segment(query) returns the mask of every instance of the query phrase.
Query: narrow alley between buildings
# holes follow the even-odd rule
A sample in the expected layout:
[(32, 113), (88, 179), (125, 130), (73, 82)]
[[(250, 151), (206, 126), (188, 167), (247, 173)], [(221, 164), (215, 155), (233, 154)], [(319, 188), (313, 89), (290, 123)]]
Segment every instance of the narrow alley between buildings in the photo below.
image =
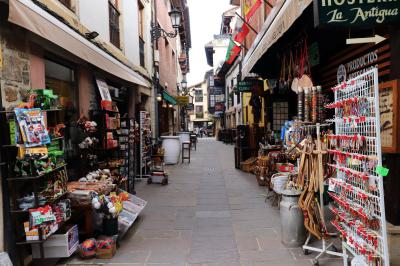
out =
[[(192, 152), (191, 163), (178, 164), (167, 168), (169, 175), (169, 185), (163, 186), (156, 184), (148, 185), (145, 180), (137, 182), (138, 196), (149, 201), (135, 226), (122, 241), (116, 257), (107, 260), (93, 259), (83, 261), (77, 258), (61, 263), (61, 265), (73, 265), (100, 264), (129, 266), (144, 265), (266, 265), (298, 266), (311, 265), (310, 261), (316, 254), (305, 256), (301, 248), (286, 249), (281, 242), (279, 209), (271, 206), (270, 201), (265, 202), (266, 188), (258, 186), (254, 176), (235, 169), (233, 162), (233, 146), (223, 144), (212, 138), (199, 139), (196, 151)], [(321, 266), (342, 265), (342, 259), (327, 256), (319, 260)]]

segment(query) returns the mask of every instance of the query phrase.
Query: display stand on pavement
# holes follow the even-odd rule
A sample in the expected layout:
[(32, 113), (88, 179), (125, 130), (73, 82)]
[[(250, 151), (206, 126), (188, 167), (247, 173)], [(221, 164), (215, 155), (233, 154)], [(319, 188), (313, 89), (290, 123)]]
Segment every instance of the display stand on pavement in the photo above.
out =
[(336, 203), (332, 210), (336, 215), (336, 219), (331, 222), (341, 234), (343, 239), (343, 256), (347, 258), (347, 251), (367, 265), (390, 265), (389, 259), (384, 200), (383, 177), (388, 171), (382, 165), (380, 129), (380, 119), (378, 89), (378, 70), (375, 68), (369, 71), (333, 88), (335, 95), (335, 102), (326, 107), (335, 109), (335, 118), (331, 121), (335, 122), (336, 134), (328, 136), (330, 146), (329, 153), (333, 154), (336, 163), (331, 166), (338, 172), (336, 178), (331, 178), (329, 186), (330, 194)]

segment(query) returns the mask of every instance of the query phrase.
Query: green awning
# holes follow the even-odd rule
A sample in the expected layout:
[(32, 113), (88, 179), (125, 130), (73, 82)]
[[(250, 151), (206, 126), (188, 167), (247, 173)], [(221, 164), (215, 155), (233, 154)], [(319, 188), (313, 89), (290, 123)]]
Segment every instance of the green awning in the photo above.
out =
[(170, 104), (174, 105), (178, 104), (177, 103), (176, 99), (167, 92), (168, 91), (163, 90), (162, 95), (163, 99), (170, 103)]

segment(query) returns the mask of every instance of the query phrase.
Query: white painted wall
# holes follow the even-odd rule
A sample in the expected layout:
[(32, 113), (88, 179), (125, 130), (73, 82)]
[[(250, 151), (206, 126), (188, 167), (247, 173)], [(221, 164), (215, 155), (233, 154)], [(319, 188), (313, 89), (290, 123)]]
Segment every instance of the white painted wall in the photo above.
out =
[(90, 30), (95, 31), (99, 33), (99, 38), (105, 41), (109, 42), (110, 38), (109, 31), (109, 17), (108, 4), (108, 0), (82, 0), (78, 1), (79, 9), (79, 14), (81, 23)]
[(124, 46), (123, 44), (125, 55), (129, 61), (133, 63), (138, 66), (140, 65), (139, 44), (139, 37), (138, 14), (138, 4), (137, 0), (121, 0), (120, 3), (120, 8), (121, 14), (123, 18), (120, 22), (122, 24), (121, 30), (122, 30), (121, 34), (124, 40)]
[[(238, 62), (241, 61), (239, 57), (239, 60), (236, 60), (235, 63), (225, 77), (226, 81), (226, 89), (227, 95), (225, 104), (228, 106), (228, 96), (231, 91), (232, 93), (231, 80), (234, 80), (234, 86), (238, 85), (237, 84), (237, 80), (236, 78), (239, 72), (239, 66)], [(233, 106), (235, 109), (235, 116), (236, 122), (235, 120), (236, 125), (241, 125), (242, 123), (242, 117), (241, 112), (242, 106), (242, 102), (238, 103), (236, 94), (233, 98), (234, 98)], [(229, 92), (228, 90), (229, 87)]]
[(225, 62), (227, 50), (229, 45), (229, 39), (227, 38), (223, 38), (225, 39), (214, 39), (213, 42), (214, 51), (213, 58), (213, 64), (214, 74), (216, 74), (216, 70), (221, 67), (224, 62)]

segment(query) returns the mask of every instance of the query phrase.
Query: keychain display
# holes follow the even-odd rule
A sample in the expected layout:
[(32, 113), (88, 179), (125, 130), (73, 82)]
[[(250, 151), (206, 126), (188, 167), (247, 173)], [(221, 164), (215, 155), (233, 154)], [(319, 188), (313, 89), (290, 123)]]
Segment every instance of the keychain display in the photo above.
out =
[(332, 89), (335, 94), (335, 102), (327, 104), (326, 108), (335, 109), (335, 118), (329, 121), (335, 122), (335, 134), (327, 134), (328, 151), (336, 163), (328, 164), (336, 173), (336, 177), (329, 180), (329, 195), (335, 201), (330, 210), (337, 216), (331, 223), (342, 235), (344, 248), (359, 256), (365, 265), (374, 266), (382, 265), (389, 266), (388, 251), (382, 176), (378, 170), (382, 163), (380, 140), (379, 113), (378, 95), (377, 70), (373, 69), (359, 76), (352, 80), (339, 85)]

